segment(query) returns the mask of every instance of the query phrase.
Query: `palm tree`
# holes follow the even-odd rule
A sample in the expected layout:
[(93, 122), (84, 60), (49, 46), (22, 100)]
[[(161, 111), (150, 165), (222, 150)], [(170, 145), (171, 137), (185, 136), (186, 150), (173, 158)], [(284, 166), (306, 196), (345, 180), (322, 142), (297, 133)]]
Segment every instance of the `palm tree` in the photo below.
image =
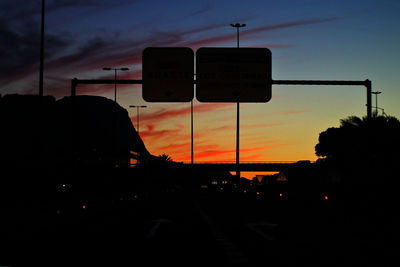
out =
[(168, 155), (164, 153), (162, 155), (158, 156), (159, 159), (165, 162), (171, 162), (173, 161), (171, 157)]

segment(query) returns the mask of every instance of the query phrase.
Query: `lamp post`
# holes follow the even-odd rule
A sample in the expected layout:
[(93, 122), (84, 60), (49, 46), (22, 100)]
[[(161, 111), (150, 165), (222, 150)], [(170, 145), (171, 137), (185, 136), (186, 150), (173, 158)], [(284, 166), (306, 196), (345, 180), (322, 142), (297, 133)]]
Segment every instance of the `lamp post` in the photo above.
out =
[(234, 24), (231, 24), (229, 25), (235, 28), (236, 28), (237, 32), (237, 48), (239, 48), (239, 29), (243, 27), (246, 27), (246, 24), (243, 24), (238, 23)]
[(117, 102), (116, 98), (117, 96), (117, 71), (119, 70), (123, 71), (127, 71), (130, 69), (125, 67), (121, 68), (116, 68), (104, 67), (103, 70), (110, 71), (110, 70), (114, 70), (115, 73), (114, 78), (115, 82), (114, 91), (114, 101)]
[(376, 117), (378, 114), (378, 94), (382, 94), (381, 93), (380, 91), (374, 91), (376, 92), (372, 92), (372, 94), (375, 94), (376, 102)]
[(43, 95), (43, 80), (44, 52), (44, 41), (45, 35), (44, 31), (45, 23), (45, 0), (42, 0), (41, 19), (41, 30), (40, 49), (40, 57), (39, 76), (39, 96), (42, 97)]
[[(237, 168), (236, 173), (237, 178), (240, 178), (239, 163), (239, 100), (237, 103), (237, 121), (236, 140), (236, 164)], [(237, 23), (235, 24), (231, 24), (229, 25), (235, 28), (236, 28), (237, 34), (237, 48), (239, 48), (239, 29), (243, 27), (246, 27), (246, 24), (243, 24)]]
[(137, 132), (139, 136), (139, 109), (141, 108), (145, 108), (148, 106), (142, 105), (131, 105), (128, 107), (135, 108), (136, 106), (137, 110)]

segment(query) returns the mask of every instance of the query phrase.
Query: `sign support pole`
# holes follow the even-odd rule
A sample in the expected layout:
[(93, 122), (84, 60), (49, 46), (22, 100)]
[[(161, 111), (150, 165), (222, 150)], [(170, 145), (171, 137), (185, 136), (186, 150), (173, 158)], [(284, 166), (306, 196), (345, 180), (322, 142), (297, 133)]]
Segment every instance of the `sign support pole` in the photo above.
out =
[(193, 99), (191, 102), (191, 164), (195, 163), (194, 162), (194, 143), (193, 126), (193, 121), (194, 123), (193, 116)]
[[(240, 135), (239, 126), (239, 119), (240, 111), (239, 113), (240, 107), (239, 102), (238, 100), (236, 108), (237, 110), (237, 118), (236, 137), (236, 167), (237, 165), (236, 175), (239, 182), (240, 177), (239, 160), (239, 153), (240, 149), (239, 144), (239, 133)], [(237, 23), (235, 24), (231, 24), (229, 25), (235, 28), (236, 28), (237, 34), (237, 48), (239, 48), (239, 29), (246, 26), (246, 24), (241, 24)]]

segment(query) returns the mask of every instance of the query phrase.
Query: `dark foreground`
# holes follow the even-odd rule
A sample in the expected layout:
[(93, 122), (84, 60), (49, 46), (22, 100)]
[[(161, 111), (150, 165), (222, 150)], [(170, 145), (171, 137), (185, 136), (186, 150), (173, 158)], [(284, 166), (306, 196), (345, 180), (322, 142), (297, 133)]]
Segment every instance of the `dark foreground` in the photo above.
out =
[(312, 200), (289, 197), (287, 192), (280, 197), (279, 192), (262, 193), (246, 192), (239, 189), (223, 190), (216, 188), (187, 188), (180, 186), (154, 187), (134, 191), (126, 190), (122, 193), (98, 197), (75, 192), (68, 192), (68, 185), (61, 185), (59, 192), (67, 195), (49, 201), (43, 197), (22, 198), (18, 196), (6, 200), (3, 196), (0, 239), (0, 265), (19, 266), (151, 266), (171, 264), (182, 266), (214, 265), (219, 266), (398, 266), (397, 253), (400, 247), (398, 226), (400, 222), (398, 211), (385, 208), (382, 203), (363, 201), (361, 195), (353, 196), (351, 200), (332, 194), (326, 199)]

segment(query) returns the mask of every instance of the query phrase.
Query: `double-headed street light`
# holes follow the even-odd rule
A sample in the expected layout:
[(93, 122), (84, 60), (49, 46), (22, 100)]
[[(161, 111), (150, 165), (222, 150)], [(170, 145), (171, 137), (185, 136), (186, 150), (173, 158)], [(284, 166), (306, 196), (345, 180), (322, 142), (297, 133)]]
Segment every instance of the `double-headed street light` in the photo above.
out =
[(371, 93), (374, 94), (375, 94), (376, 102), (376, 117), (378, 114), (378, 94), (381, 94), (383, 92), (377, 91)]
[(229, 25), (235, 28), (236, 28), (237, 32), (237, 48), (239, 48), (239, 28), (246, 27), (246, 24), (243, 24), (238, 23), (234, 24), (231, 24)]
[(104, 67), (103, 70), (110, 71), (110, 70), (114, 70), (115, 74), (114, 78), (115, 82), (114, 91), (114, 101), (117, 102), (116, 98), (117, 96), (117, 71), (119, 70), (123, 71), (127, 71), (130, 69), (125, 67), (121, 68), (116, 68)]
[(145, 108), (148, 106), (142, 105), (131, 105), (128, 107), (135, 108), (136, 106), (137, 110), (137, 132), (139, 136), (139, 109), (141, 108)]

